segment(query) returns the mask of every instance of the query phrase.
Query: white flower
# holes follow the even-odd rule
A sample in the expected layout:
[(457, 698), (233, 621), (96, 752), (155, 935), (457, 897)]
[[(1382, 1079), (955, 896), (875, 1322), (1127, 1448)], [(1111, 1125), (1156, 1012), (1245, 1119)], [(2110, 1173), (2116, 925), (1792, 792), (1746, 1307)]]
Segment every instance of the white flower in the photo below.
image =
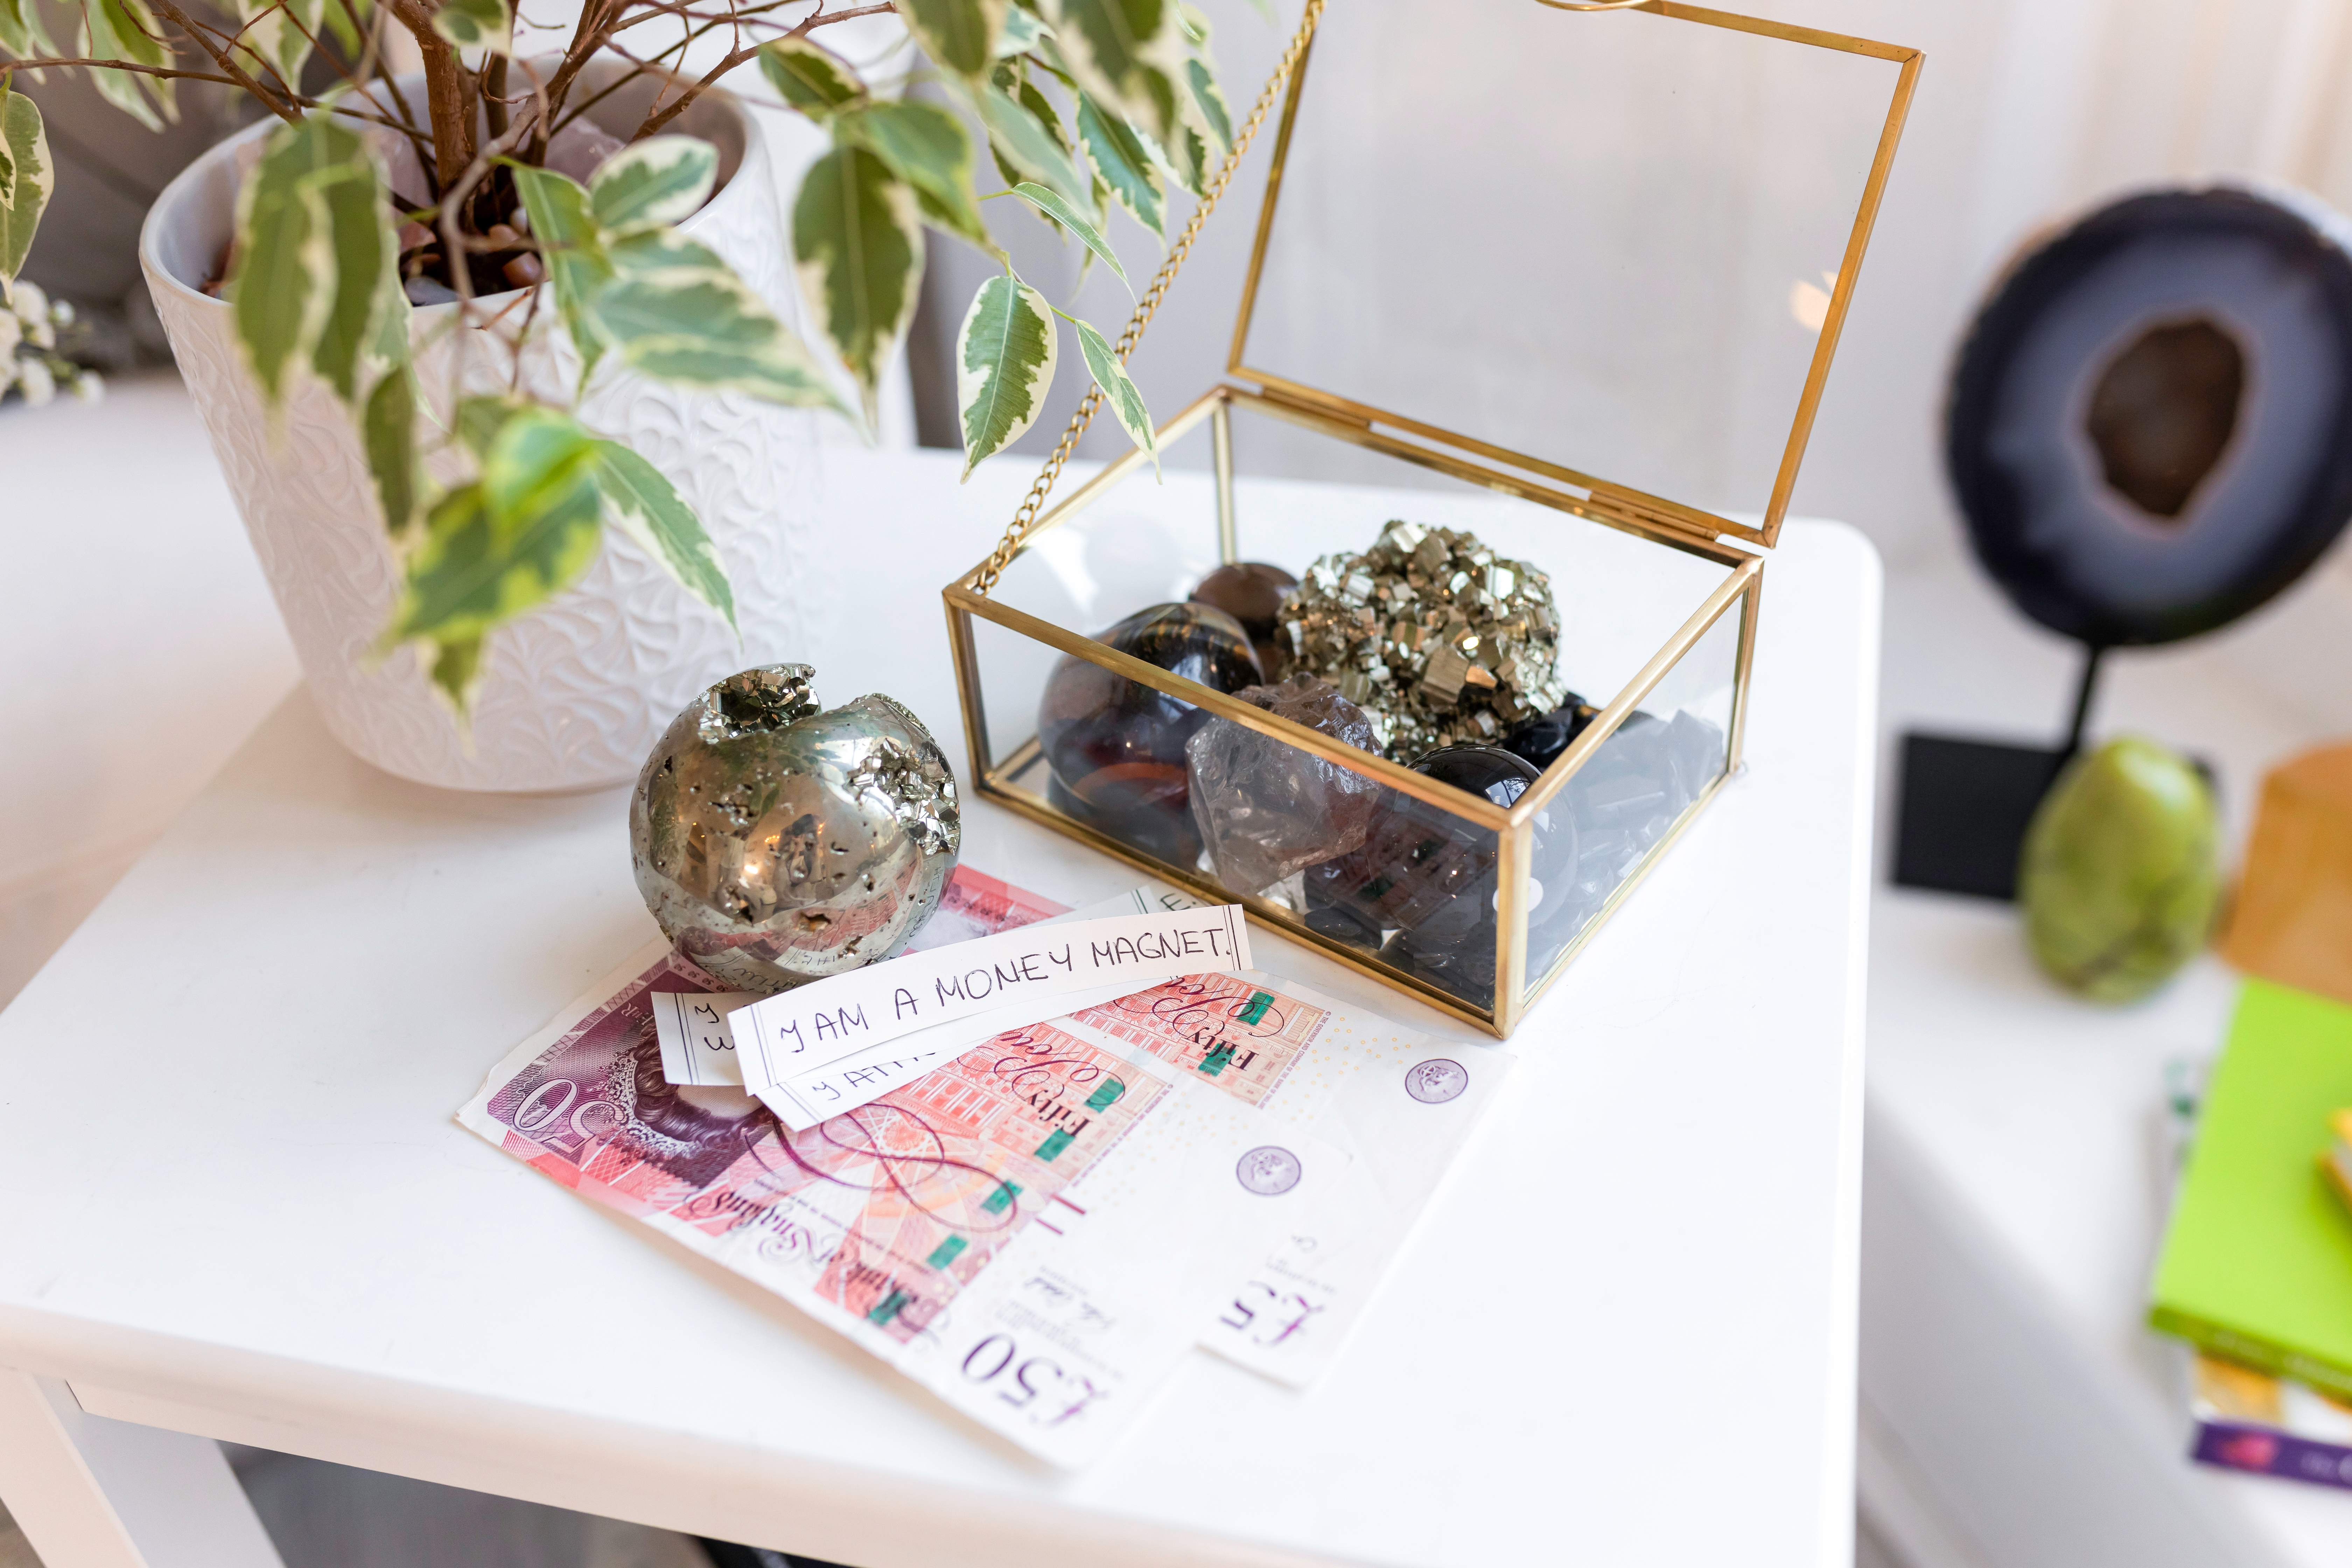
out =
[(37, 321), (46, 321), (48, 314), (48, 300), (45, 291), (33, 282), (20, 279), (14, 283), (9, 298), (9, 303), (18, 319), (28, 326)]
[(87, 404), (96, 404), (103, 401), (105, 387), (102, 377), (95, 372), (84, 370), (79, 373), (73, 385), (73, 391), (78, 399)]
[(0, 310), (0, 390), (4, 390), (13, 376), (12, 363), (22, 338), (22, 328), (13, 313)]
[(37, 406), (48, 403), (55, 395), (55, 379), (47, 363), (39, 359), (29, 359), (19, 362), (18, 368), (23, 394), (28, 404)]
[(62, 299), (52, 301), (48, 316), (53, 325), (60, 329), (69, 328), (76, 321), (76, 311), (70, 301)]

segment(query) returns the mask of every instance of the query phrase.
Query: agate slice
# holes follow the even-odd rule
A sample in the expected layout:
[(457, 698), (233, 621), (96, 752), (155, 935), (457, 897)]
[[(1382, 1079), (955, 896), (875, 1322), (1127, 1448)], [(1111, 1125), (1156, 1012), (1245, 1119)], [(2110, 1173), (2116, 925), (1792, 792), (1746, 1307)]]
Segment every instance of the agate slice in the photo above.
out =
[(2015, 603), (2043, 626), (2096, 647), (2161, 643), (2210, 631), (2254, 608), (2294, 582), (2336, 538), (2352, 513), (2352, 266), (2345, 218), (2287, 191), (2218, 185), (2140, 194), (2096, 210), (2015, 260), (1979, 314), (1956, 361), (1947, 414), (1946, 464), (1979, 561)]

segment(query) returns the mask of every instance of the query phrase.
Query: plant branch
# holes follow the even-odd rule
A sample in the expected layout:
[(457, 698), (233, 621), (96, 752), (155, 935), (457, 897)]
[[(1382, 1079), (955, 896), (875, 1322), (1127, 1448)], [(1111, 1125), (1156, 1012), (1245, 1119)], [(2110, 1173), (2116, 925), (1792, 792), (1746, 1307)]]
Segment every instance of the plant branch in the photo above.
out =
[[(690, 107), (701, 94), (723, 76), (756, 56), (761, 46), (756, 44), (730, 51), (669, 105), (650, 113), (628, 140), (637, 142), (658, 132)], [(803, 37), (818, 26), (874, 15), (895, 12), (896, 6), (889, 4), (875, 4), (830, 13), (820, 10), (785, 32), (784, 37)]]
[(86, 58), (25, 57), (12, 58), (0, 64), (0, 73), (18, 69), (29, 71), (50, 68), (107, 68), (163, 79), (198, 80), (233, 86), (247, 85), (234, 78), (212, 72), (154, 67), (121, 59)]
[(208, 54), (221, 71), (289, 123), (299, 122), (298, 108), (284, 101), (243, 70), (228, 54), (214, 45), (190, 16), (172, 0), (154, 0), (154, 7)]

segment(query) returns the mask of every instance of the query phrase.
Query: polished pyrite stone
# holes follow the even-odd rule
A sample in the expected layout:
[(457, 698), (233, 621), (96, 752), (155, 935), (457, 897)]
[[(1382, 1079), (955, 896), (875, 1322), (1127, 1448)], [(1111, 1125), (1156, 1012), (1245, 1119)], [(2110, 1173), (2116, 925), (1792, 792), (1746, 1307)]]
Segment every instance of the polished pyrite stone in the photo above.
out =
[[(1049, 676), (1038, 711), (1038, 738), (1050, 772), (1048, 796), (1057, 808), (1109, 837), (1188, 869), (1196, 864), (1202, 847), (1189, 803), (1187, 743), (1208, 716), (1198, 707), (1074, 656), (1064, 656)], [(1264, 683), (1262, 672), (1244, 629), (1225, 611), (1196, 604), (1164, 604), (1145, 609), (1097, 635), (1097, 639), (1154, 667), (1215, 690), (1230, 692)]]
[[(1379, 785), (1364, 775), (1229, 720), (1213, 717), (1193, 734), (1187, 745), (1191, 807), (1218, 881), (1237, 893), (1261, 893), (1295, 872), (1361, 846), (1376, 806)], [(1258, 708), (1377, 755), (1378, 742), (1367, 716), (1327, 681), (1302, 676), (1278, 685), (1250, 687), (1236, 695)]]
[(1282, 568), (1261, 563), (1228, 563), (1205, 576), (1189, 596), (1192, 602), (1219, 608), (1233, 616), (1250, 637), (1265, 679), (1276, 681), (1283, 677), (1286, 657), (1279, 642), (1281, 608), (1286, 596), (1297, 587), (1297, 579)]
[(1368, 552), (1319, 558), (1284, 604), (1281, 626), (1291, 673), (1320, 675), (1374, 716), (1387, 756), (1402, 762), (1450, 744), (1495, 742), (1524, 721), (1559, 707), (1566, 694), (1554, 671), (1559, 623), (1546, 575), (1525, 563), (1501, 557), (1470, 533), (1399, 521), (1389, 522)]
[[(1492, 1005), (1497, 957), (1498, 837), (1494, 832), (1399, 792), (1384, 789), (1363, 846), (1345, 857), (1305, 869), (1306, 922), (1322, 933), (1372, 952), (1476, 1006)], [(1532, 763), (1497, 746), (1465, 745), (1438, 750), (1412, 763), (1412, 769), (1503, 806), (1513, 805), (1538, 775)], [(1529, 889), (1531, 940), (1558, 916), (1562, 901), (1555, 890), (1565, 886), (1577, 862), (1578, 826), (1556, 805), (1537, 814)]]
[(709, 688), (671, 723), (649, 755), (630, 803), (632, 861), (638, 888), (662, 930), (692, 962), (733, 988), (772, 993), (887, 957), (931, 915), (958, 858), (960, 818), (954, 774), (924, 724), (893, 699), (877, 694), (821, 711), (809, 665), (780, 664), (746, 670)]

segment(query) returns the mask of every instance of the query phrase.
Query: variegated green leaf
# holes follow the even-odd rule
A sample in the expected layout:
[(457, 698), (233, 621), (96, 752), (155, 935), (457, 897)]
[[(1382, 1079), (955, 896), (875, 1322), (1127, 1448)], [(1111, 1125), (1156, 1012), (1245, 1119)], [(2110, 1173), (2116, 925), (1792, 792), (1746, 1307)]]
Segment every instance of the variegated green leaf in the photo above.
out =
[(1087, 92), (1167, 144), (1171, 143), (1187, 110), (1187, 94), (1181, 83), (1185, 54), (1176, 0), (1050, 0), (1048, 14), (1065, 65)]
[(637, 542), (679, 583), (723, 616), (731, 628), (738, 628), (730, 584), (714, 544), (695, 514), (663, 474), (643, 457), (618, 442), (601, 440), (595, 443), (597, 485), (607, 519)]
[(877, 422), (879, 379), (913, 317), (925, 259), (913, 193), (880, 158), (860, 147), (839, 147), (818, 160), (804, 175), (793, 214), (793, 247), (803, 296), (814, 304), (820, 329), (858, 384), (869, 428)]
[(1014, 187), (1014, 194), (1054, 218), (1079, 238), (1082, 243), (1106, 264), (1132, 294), (1132, 288), (1117, 256), (1095, 225), (1055, 193), (1033, 183), (1025, 182)]
[(983, 74), (995, 58), (1007, 9), (1006, 0), (896, 0), (897, 7), (928, 56), (942, 69), (971, 79)]
[[(1051, 31), (1036, 15), (1016, 5), (1006, 12), (995, 53), (1000, 59), (1021, 54), (1035, 47), (1041, 40), (1051, 37)], [(5, 5), (7, 0), (0, 0), (0, 5)]]
[(429, 680), (456, 710), (463, 732), (483, 673), (484, 639), (480, 635), (420, 644), (420, 651)]
[(820, 120), (868, 96), (866, 84), (847, 62), (803, 36), (787, 35), (762, 45), (758, 55), (761, 70), (787, 105), (814, 119)]
[(356, 403), (369, 355), (379, 346), (379, 313), (387, 306), (387, 282), (397, 264), (391, 209), (383, 195), (376, 170), (357, 136), (331, 122), (333, 131), (348, 138), (349, 157), (331, 169), (306, 178), (301, 188), (311, 232), (323, 237), (329, 250), (331, 289), (311, 359), (313, 367), (346, 404)]
[(367, 20), (372, 9), (372, 0), (352, 0), (348, 9), (342, 0), (322, 0), (321, 19), (326, 31), (336, 40), (348, 58), (355, 59), (361, 57), (364, 48)]
[(1090, 181), (1080, 173), (1068, 149), (1053, 128), (993, 81), (981, 90), (975, 99), (992, 147), (1011, 184), (1026, 180), (1046, 186), (1076, 207), (1085, 205), (1090, 194)]
[(1141, 130), (1130, 125), (1155, 166), (1181, 187), (1198, 196), (1202, 194), (1209, 169), (1207, 145), (1200, 131), (1190, 125), (1183, 127), (1177, 141), (1175, 155)]
[(1141, 140), (1125, 121), (1107, 112), (1089, 97), (1081, 97), (1076, 129), (1092, 164), (1115, 198), (1137, 221), (1154, 234), (1165, 237), (1165, 188), (1160, 174)]
[(519, 397), (504, 395), (478, 395), (461, 398), (457, 405), (454, 427), (460, 442), (478, 462), (486, 457), (508, 422), (531, 405)]
[(422, 480), (416, 461), (415, 387), (406, 366), (395, 366), (380, 379), (365, 404), (361, 427), (363, 447), (389, 532), (396, 538), (404, 537), (415, 521), (422, 498)]
[(320, 342), (328, 313), (337, 299), (334, 237), (311, 187), (349, 179), (355, 160), (365, 168), (365, 156), (356, 135), (324, 116), (312, 116), (271, 132), (260, 160), (241, 190), (236, 243), (226, 286), (238, 341), (272, 408), (283, 400), (292, 368), (309, 359)]
[(461, 48), (480, 47), (502, 54), (511, 53), (513, 16), (509, 0), (444, 0), (433, 16), (433, 28), (440, 37)]
[(605, 248), (605, 257), (618, 277), (641, 277), (657, 271), (730, 271), (726, 263), (711, 249), (673, 230), (651, 230), (614, 238)]
[[(170, 67), (173, 58), (162, 39), (162, 30), (143, 0), (82, 0), (82, 42), (85, 58), (119, 58), (147, 66)], [(142, 74), (101, 69), (90, 72), (94, 85), (108, 100), (152, 130), (160, 130), (163, 121), (177, 121), (173, 80)]]
[(1212, 28), (1210, 18), (1196, 6), (1184, 0), (1180, 0), (1177, 9), (1178, 24), (1187, 41), (1194, 48), (1206, 49), (1211, 43)]
[(55, 173), (39, 110), (30, 99), (0, 84), (0, 145), (10, 165), (9, 190), (0, 201), (0, 299), (20, 272), (54, 186)]
[(37, 0), (0, 0), (0, 53), (16, 57), (56, 56), (58, 52), (46, 29)]
[(267, 80), (273, 72), (278, 83), (299, 87), (303, 68), (313, 52), (313, 41), (323, 25), (324, 0), (236, 0), (236, 14), (244, 23), (240, 42), (268, 68), (261, 70), (251, 58), (242, 63), (251, 73)]
[(999, 252), (979, 212), (973, 184), (972, 149), (961, 119), (939, 105), (917, 100), (878, 102), (842, 117), (843, 132), (877, 154), (915, 193), (924, 218), (994, 255)]
[(1055, 369), (1057, 345), (1050, 309), (1042, 295), (1006, 273), (989, 278), (975, 295), (960, 328), (956, 349), (958, 403), (967, 458), (962, 476), (1027, 431), (1038, 416)]
[(636, 142), (610, 155), (595, 171), (588, 184), (592, 215), (608, 237), (677, 224), (701, 208), (715, 184), (719, 161), (717, 149), (708, 142), (690, 136), (668, 133)]
[(1185, 61), (1185, 69), (1194, 108), (1200, 119), (1214, 136), (1217, 151), (1221, 153), (1231, 146), (1233, 140), (1231, 115), (1214, 75), (1205, 62), (1196, 58)]
[(405, 591), (385, 641), (393, 645), (421, 638), (443, 644), (480, 635), (541, 605), (574, 581), (592, 561), (602, 539), (593, 438), (565, 415), (533, 406), (509, 419), (482, 459), (480, 479), (445, 497), (428, 517), (424, 541), (408, 560)]
[(589, 312), (589, 303), (614, 276), (614, 269), (591, 208), (589, 193), (578, 184), (553, 171), (509, 164), (510, 174), (523, 201), (553, 295), (557, 315), (582, 358), (583, 385), (607, 347)]
[(1159, 456), (1155, 429), (1140, 393), (1106, 340), (1087, 322), (1072, 318), (1088, 369), (1112, 413), (1138, 446), (1150, 455), (1158, 472)]
[(598, 329), (618, 346), (624, 363), (655, 378), (712, 390), (738, 390), (765, 400), (795, 406), (827, 407), (850, 413), (806, 348), (733, 272), (722, 268), (631, 270), (599, 293), (593, 306)]

